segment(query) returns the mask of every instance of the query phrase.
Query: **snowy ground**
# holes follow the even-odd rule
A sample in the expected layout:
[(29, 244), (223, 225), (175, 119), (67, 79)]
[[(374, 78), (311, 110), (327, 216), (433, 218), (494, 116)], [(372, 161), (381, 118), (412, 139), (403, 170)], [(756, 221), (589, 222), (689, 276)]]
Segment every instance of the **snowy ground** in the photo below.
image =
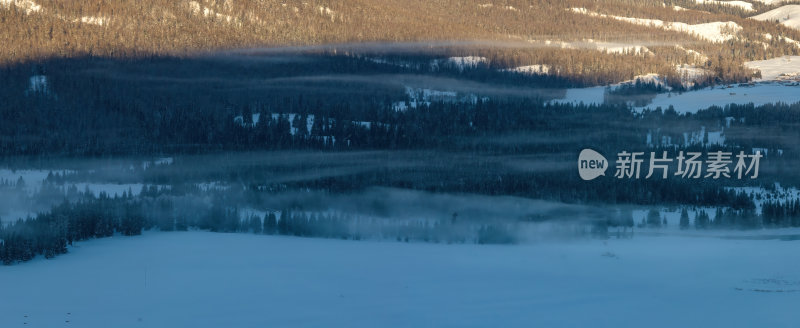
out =
[[(715, 43), (733, 39), (738, 32), (742, 30), (742, 27), (734, 22), (714, 22), (698, 24), (690, 24), (679, 22), (668, 22), (655, 19), (637, 18), (609, 15), (602, 14), (583, 8), (570, 8), (572, 12), (596, 17), (609, 18), (637, 25), (641, 25), (651, 27), (656, 27), (668, 30), (690, 34), (699, 38)], [(724, 4), (735, 5), (732, 1)]]
[(746, 62), (745, 66), (752, 69), (756, 69), (760, 70), (762, 76), (761, 80), (789, 80), (798, 78), (800, 75), (800, 56), (784, 56), (766, 60)]
[(792, 28), (796, 29), (800, 29), (800, 5), (787, 5), (769, 11), (756, 16), (752, 17), (754, 19), (764, 21), (777, 21), (786, 26)]
[(736, 86), (729, 88), (716, 87), (687, 92), (680, 94), (660, 94), (654, 99), (652, 103), (643, 108), (655, 108), (660, 107), (665, 109), (672, 105), (678, 113), (690, 112), (695, 112), (700, 109), (704, 109), (713, 106), (724, 106), (731, 103), (742, 104), (754, 103), (756, 106), (778, 102), (791, 103), (800, 102), (800, 86), (794, 86), (778, 83), (760, 83), (753, 86)]
[[(800, 86), (789, 83), (768, 82), (764, 83), (757, 83), (751, 86), (734, 86), (730, 87), (720, 86), (693, 91), (689, 91), (681, 93), (662, 93), (657, 95), (650, 104), (637, 108), (641, 110), (647, 108), (654, 109), (658, 107), (665, 109), (672, 105), (678, 113), (694, 112), (714, 106), (724, 106), (731, 103), (742, 104), (754, 103), (756, 106), (778, 102), (791, 103), (800, 102)], [(592, 87), (590, 88), (582, 88), (568, 89), (565, 98), (553, 100), (552, 103), (566, 103), (603, 104), (606, 87)]]
[(753, 11), (753, 4), (748, 2), (735, 0), (734, 1), (704, 0), (693, 0), (699, 4), (711, 4), (723, 6), (728, 6), (737, 7), (745, 10), (746, 11)]
[(119, 237), (82, 242), (67, 254), (52, 260), (37, 259), (30, 263), (0, 268), (0, 288), (4, 302), (0, 308), (0, 327), (346, 327), (490, 327), (796, 327), (796, 306), (800, 300), (800, 256), (794, 242), (675, 237), (637, 237), (627, 240), (561, 242), (511, 246), (452, 245), (327, 240), (197, 232), (150, 233), (137, 237)]

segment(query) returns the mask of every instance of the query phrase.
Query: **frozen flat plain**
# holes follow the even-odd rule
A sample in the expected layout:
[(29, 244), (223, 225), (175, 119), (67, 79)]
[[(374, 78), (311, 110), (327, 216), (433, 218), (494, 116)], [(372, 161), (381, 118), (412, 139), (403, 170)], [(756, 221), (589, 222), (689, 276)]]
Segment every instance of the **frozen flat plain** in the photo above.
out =
[(0, 327), (431, 327), (796, 327), (800, 322), (796, 308), (800, 301), (800, 254), (797, 241), (749, 240), (671, 236), (663, 237), (637, 236), (632, 239), (584, 240), (502, 246), (350, 241), (200, 232), (152, 232), (136, 237), (118, 237), (79, 242), (68, 253), (51, 260), (41, 258), (19, 265), (0, 267)]

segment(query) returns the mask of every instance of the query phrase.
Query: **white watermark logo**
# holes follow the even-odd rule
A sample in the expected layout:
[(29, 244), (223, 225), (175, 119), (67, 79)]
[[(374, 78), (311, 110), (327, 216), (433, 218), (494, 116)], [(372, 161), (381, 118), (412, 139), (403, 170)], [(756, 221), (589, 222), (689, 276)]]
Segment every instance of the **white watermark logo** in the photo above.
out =
[(602, 175), (604, 176), (609, 163), (602, 154), (590, 149), (583, 149), (579, 155), (578, 164), (579, 174), (582, 179), (587, 181), (592, 180)]
[[(646, 173), (645, 179), (660, 176), (663, 180), (671, 176), (683, 179), (696, 179), (705, 178), (718, 179), (722, 178), (735, 179), (741, 179), (745, 178), (756, 179), (759, 175), (760, 160), (763, 156), (758, 150), (750, 155), (741, 150), (737, 155), (731, 152), (717, 151), (704, 154), (700, 152), (687, 152), (681, 151), (673, 158), (669, 156), (667, 150), (660, 153), (649, 152), (649, 162), (645, 152), (633, 152), (623, 151), (617, 154), (614, 177), (618, 179), (640, 179), (645, 171)], [(578, 163), (580, 177), (584, 180), (592, 180), (601, 175), (605, 175), (605, 171), (608, 166), (608, 161), (599, 153), (590, 149), (585, 149), (580, 152)], [(647, 163), (647, 170), (642, 169), (643, 163)], [(674, 168), (674, 172), (669, 171)]]

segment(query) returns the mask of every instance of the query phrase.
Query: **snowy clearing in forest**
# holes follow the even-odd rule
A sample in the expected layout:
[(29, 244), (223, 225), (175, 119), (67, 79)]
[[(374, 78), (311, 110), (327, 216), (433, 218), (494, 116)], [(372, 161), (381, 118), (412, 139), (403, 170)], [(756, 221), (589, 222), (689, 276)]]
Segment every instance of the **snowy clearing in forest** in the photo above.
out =
[(800, 79), (800, 56), (786, 56), (765, 60), (745, 62), (744, 65), (749, 68), (760, 70), (762, 76), (760, 80), (783, 80)]
[(690, 24), (679, 22), (667, 22), (655, 19), (635, 18), (626, 17), (601, 14), (596, 12), (590, 11), (585, 8), (572, 8), (571, 11), (575, 13), (604, 18), (609, 18), (637, 25), (648, 26), (679, 32), (687, 33), (706, 40), (717, 43), (729, 40), (735, 37), (738, 32), (742, 30), (741, 26), (732, 21), (724, 22), (715, 22), (696, 24)]
[[(695, 112), (714, 106), (724, 107), (729, 104), (748, 104), (752, 102), (755, 106), (780, 102), (792, 104), (800, 101), (800, 86), (795, 83), (758, 83), (751, 85), (719, 86), (707, 88), (679, 93), (661, 93), (656, 95), (648, 105), (635, 107), (638, 110), (662, 108), (667, 109), (670, 105), (679, 113)], [(550, 103), (588, 104), (602, 104), (605, 100), (606, 87), (583, 88), (567, 89), (566, 96), (562, 99), (554, 100)]]
[(693, 0), (698, 4), (710, 4), (715, 5), (735, 7), (740, 8), (746, 11), (753, 11), (753, 4), (748, 2), (737, 0), (728, 1), (712, 0)]
[(548, 74), (553, 69), (551, 65), (541, 64), (535, 65), (529, 65), (516, 67), (514, 68), (502, 69), (499, 71), (506, 72), (511, 72), (523, 74)]
[(672, 105), (678, 113), (693, 112), (715, 106), (723, 107), (729, 104), (747, 104), (752, 103), (757, 106), (779, 102), (788, 103), (795, 103), (800, 102), (800, 86), (777, 83), (761, 83), (750, 86), (739, 86), (707, 88), (695, 91), (690, 91), (679, 94), (662, 93), (657, 95), (651, 104), (639, 108), (642, 109), (647, 108), (654, 109), (658, 107), (665, 109)]
[(542, 40), (532, 40), (527, 41), (539, 47), (546, 47), (566, 49), (590, 49), (612, 54), (644, 55), (653, 54), (645, 45), (633, 43), (596, 41), (592, 39), (586, 39), (579, 41), (564, 41)]

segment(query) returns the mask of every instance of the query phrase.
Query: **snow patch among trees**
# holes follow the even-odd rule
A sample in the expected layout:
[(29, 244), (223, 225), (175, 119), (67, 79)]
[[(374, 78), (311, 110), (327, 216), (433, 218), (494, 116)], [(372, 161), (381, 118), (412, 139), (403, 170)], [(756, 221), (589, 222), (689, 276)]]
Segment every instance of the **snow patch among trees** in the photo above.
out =
[(635, 18), (602, 14), (596, 12), (590, 11), (585, 8), (571, 8), (572, 12), (592, 16), (604, 18), (609, 18), (638, 25), (655, 27), (678, 32), (687, 33), (708, 41), (716, 43), (723, 42), (734, 38), (743, 28), (739, 25), (732, 21), (724, 22), (714, 22), (698, 24), (690, 24), (679, 22), (667, 22), (655, 19)]
[(86, 24), (101, 26), (105, 25), (108, 23), (109, 19), (105, 17), (88, 16), (84, 16), (82, 17), (74, 20), (74, 22), (78, 22)]
[[(696, 112), (701, 109), (705, 109), (714, 106), (722, 106), (733, 103), (738, 104), (747, 104), (752, 103), (756, 106), (778, 102), (791, 103), (800, 102), (800, 87), (794, 83), (758, 83), (751, 85), (714, 87), (679, 93), (658, 93), (649, 104), (635, 108), (639, 110), (661, 108), (666, 109), (671, 106), (679, 113)], [(605, 102), (605, 94), (608, 88), (602, 87), (576, 88), (568, 89), (564, 98), (553, 100), (552, 103), (589, 104), (601, 104)]]
[(33, 1), (29, 0), (0, 0), (0, 5), (7, 7), (15, 7), (24, 10), (26, 14), (36, 13), (42, 11), (42, 7), (38, 4)]
[(785, 56), (766, 60), (752, 61), (744, 63), (746, 67), (759, 70), (761, 73), (761, 78), (758, 80), (796, 80), (800, 79), (800, 56)]
[(753, 4), (748, 2), (735, 0), (736, 1), (731, 1), (709, 0), (693, 0), (698, 4), (711, 4), (715, 5), (735, 7), (740, 8), (746, 11), (753, 11)]
[(598, 41), (591, 39), (585, 39), (581, 41), (560, 41), (546, 40), (542, 41), (538, 40), (528, 40), (528, 42), (541, 47), (551, 47), (565, 49), (592, 49), (607, 53), (637, 55), (642, 55), (653, 54), (646, 46), (634, 43), (608, 42), (602, 41)]
[(478, 66), (482, 64), (486, 64), (488, 62), (487, 58), (483, 57), (475, 56), (467, 56), (465, 57), (451, 57), (446, 59), (445, 63), (455, 66), (462, 70), (469, 68), (473, 68)]
[(201, 15), (207, 18), (212, 18), (229, 23), (238, 23), (238, 19), (232, 16), (219, 13), (208, 7), (202, 6), (199, 2), (195, 1), (189, 1), (189, 7), (191, 12), (196, 15)]
[(27, 91), (29, 94), (33, 93), (44, 94), (48, 94), (49, 91), (47, 77), (44, 75), (34, 75), (29, 78), (29, 83)]
[(517, 67), (513, 68), (503, 69), (500, 71), (508, 72), (512, 72), (524, 74), (547, 74), (551, 72), (553, 66), (542, 64), (538, 64), (536, 65), (530, 65)]

